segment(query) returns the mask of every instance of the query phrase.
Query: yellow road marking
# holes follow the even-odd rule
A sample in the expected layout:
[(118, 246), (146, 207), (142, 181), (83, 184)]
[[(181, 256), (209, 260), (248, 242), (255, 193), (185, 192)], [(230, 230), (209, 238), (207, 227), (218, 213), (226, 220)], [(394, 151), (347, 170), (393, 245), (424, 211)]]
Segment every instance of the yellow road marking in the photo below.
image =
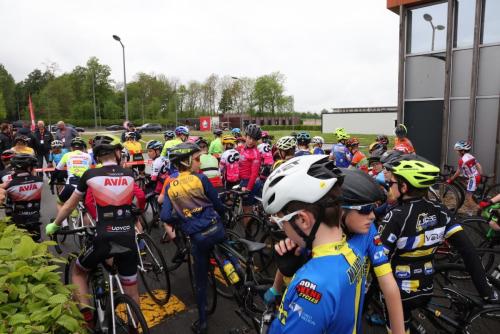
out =
[[(186, 310), (186, 305), (179, 299), (175, 295), (171, 295), (167, 304), (161, 306), (155, 303), (155, 301), (148, 295), (150, 294), (145, 293), (140, 296), (140, 306), (143, 314), (147, 322), (149, 328), (152, 328), (160, 323), (166, 318), (175, 314)], [(157, 298), (164, 298), (166, 292), (162, 290), (154, 290), (154, 293)]]

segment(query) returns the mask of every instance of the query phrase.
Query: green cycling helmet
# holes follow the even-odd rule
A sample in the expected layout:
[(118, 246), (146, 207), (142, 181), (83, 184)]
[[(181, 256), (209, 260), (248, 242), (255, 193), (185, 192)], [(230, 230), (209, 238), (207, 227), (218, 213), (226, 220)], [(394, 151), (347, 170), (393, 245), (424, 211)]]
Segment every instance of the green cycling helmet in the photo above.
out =
[(346, 140), (350, 138), (349, 134), (347, 134), (346, 130), (343, 128), (336, 128), (335, 130), (335, 134), (337, 138), (337, 140)]
[(416, 188), (423, 189), (429, 187), (435, 183), (439, 175), (440, 169), (437, 167), (427, 162), (419, 160), (399, 160), (401, 161), (396, 161), (391, 164), (384, 164), (385, 167), (395, 175), (399, 176), (403, 178), (412, 186)]

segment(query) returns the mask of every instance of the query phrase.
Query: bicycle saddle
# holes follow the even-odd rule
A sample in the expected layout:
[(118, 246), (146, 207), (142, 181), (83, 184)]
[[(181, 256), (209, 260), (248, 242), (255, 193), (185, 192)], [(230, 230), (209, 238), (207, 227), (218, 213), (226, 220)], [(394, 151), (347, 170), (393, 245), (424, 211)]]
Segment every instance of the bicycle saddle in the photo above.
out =
[(109, 253), (109, 257), (112, 257), (117, 255), (131, 252), (131, 249), (128, 248), (120, 245), (114, 242), (110, 242), (111, 248), (111, 249)]
[(267, 245), (263, 243), (258, 242), (254, 242), (246, 239), (240, 238), (238, 241), (244, 244), (247, 248), (250, 253), (258, 252), (259, 251), (265, 248), (266, 248)]

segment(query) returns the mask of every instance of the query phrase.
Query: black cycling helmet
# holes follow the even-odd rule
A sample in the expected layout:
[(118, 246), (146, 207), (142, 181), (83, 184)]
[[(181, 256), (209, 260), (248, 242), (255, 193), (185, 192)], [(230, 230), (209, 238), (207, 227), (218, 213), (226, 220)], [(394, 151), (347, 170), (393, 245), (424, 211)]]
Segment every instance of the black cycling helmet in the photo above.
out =
[(213, 130), (213, 134), (217, 136), (218, 136), (222, 135), (223, 131), (221, 129), (217, 128)]
[(148, 142), (146, 147), (147, 147), (148, 151), (150, 149), (155, 150), (159, 150), (161, 151), (163, 147), (163, 145), (160, 141), (156, 140), (152, 140)]
[(12, 149), (8, 149), (4, 151), (0, 154), (0, 159), (3, 160), (9, 160), (13, 158), (16, 154), (15, 151), (11, 150)]
[(405, 125), (403, 124), (399, 124), (395, 127), (394, 132), (394, 134), (399, 138), (406, 137), (407, 135), (407, 129)]
[[(170, 148), (168, 151), (168, 156), (169, 160), (173, 163), (182, 163), (184, 159), (189, 158), (194, 154), (201, 151), (199, 146), (197, 144), (189, 142), (185, 142)], [(183, 164), (189, 166), (191, 162), (190, 160), (188, 164)]]
[(172, 130), (168, 130), (164, 132), (164, 139), (166, 140), (170, 140), (174, 138), (175, 136), (175, 132)]
[(360, 205), (371, 204), (377, 202), (385, 202), (386, 197), (380, 186), (375, 183), (374, 179), (364, 172), (358, 169), (353, 169), (341, 168), (342, 173), (345, 175), (342, 187), (343, 205)]
[(27, 146), (30, 140), (30, 138), (24, 135), (17, 135), (14, 140), (14, 144), (17, 144), (15, 143), (22, 141), (20, 142), (24, 142)]
[(199, 146), (199, 145), (204, 144), (208, 146), (208, 141), (202, 137), (198, 137), (195, 142), (195, 144)]
[(37, 164), (37, 160), (33, 155), (20, 153), (22, 154), (16, 154), (11, 160), (11, 167), (15, 169), (16, 170), (27, 170), (36, 166)]
[(115, 136), (109, 135), (99, 135), (94, 138), (93, 145), (93, 154), (97, 157), (109, 154), (117, 150), (121, 150), (123, 147), (120, 141), (120, 139)]
[(385, 146), (387, 146), (389, 142), (389, 140), (387, 136), (385, 135), (379, 135), (376, 137), (376, 141)]
[(256, 124), (250, 124), (246, 127), (245, 131), (246, 135), (247, 135), (253, 139), (255, 140), (259, 140), (261, 137), (262, 132), (260, 127)]
[(395, 150), (389, 150), (385, 152), (380, 156), (380, 162), (383, 164), (389, 164), (402, 160), (402, 156), (405, 154), (403, 152)]
[(70, 145), (72, 147), (86, 148), (86, 142), (80, 137), (76, 137), (72, 139)]

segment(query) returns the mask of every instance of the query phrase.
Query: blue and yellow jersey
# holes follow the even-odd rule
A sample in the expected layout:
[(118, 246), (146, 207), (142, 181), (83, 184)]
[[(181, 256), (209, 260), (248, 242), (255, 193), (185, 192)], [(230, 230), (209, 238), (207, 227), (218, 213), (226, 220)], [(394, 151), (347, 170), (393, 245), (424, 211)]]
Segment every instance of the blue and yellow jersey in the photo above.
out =
[(165, 190), (166, 196), (162, 207), (161, 216), (162, 221), (169, 223), (173, 223), (174, 219), (172, 215), (172, 210), (175, 210), (177, 216), (182, 222), (181, 229), (188, 235), (202, 231), (207, 227), (215, 220), (221, 220), (217, 212), (224, 212), (223, 206), (219, 199), (216, 191), (206, 176), (202, 174), (197, 174), (185, 171), (181, 173), (166, 186)]
[(269, 333), (356, 333), (360, 298), (362, 291), (361, 287), (363, 282), (365, 256), (355, 247), (351, 247), (344, 237), (342, 241), (320, 245), (313, 248), (313, 258), (298, 270), (284, 294), (277, 317), (272, 324)]

